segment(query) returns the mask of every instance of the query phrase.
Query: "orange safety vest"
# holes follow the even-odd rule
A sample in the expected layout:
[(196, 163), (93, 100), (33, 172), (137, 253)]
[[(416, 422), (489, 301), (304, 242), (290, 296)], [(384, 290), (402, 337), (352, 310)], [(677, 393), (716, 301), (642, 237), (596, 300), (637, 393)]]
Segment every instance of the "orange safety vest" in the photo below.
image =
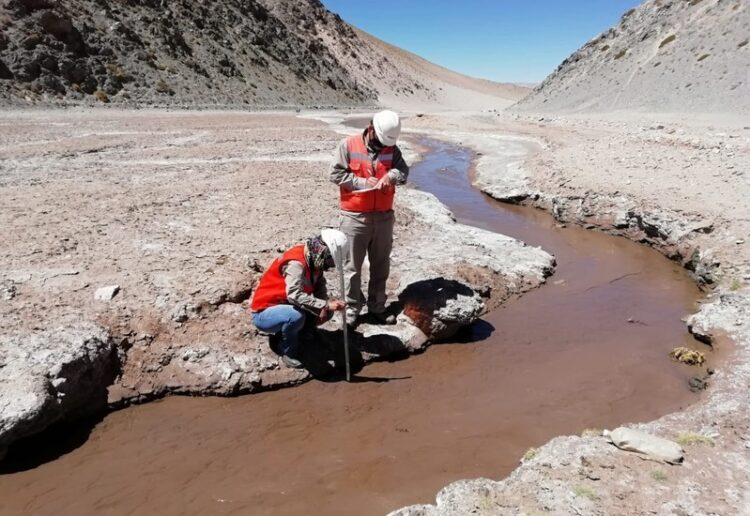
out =
[(263, 275), (253, 295), (251, 303), (251, 311), (258, 312), (275, 305), (284, 304), (289, 304), (287, 299), (286, 290), (286, 285), (282, 270), (283, 266), (292, 261), (300, 262), (304, 266), (305, 275), (310, 281), (305, 283), (303, 287), (304, 292), (309, 294), (314, 291), (314, 282), (304, 254), (304, 244), (291, 248), (273, 262)]
[[(354, 175), (365, 179), (370, 177), (381, 178), (392, 168), (393, 158), (395, 147), (384, 147), (377, 156), (374, 162), (370, 159), (362, 134), (358, 134), (347, 138), (347, 149), (349, 156), (348, 167)], [(395, 191), (395, 186), (392, 185), (383, 190), (374, 190), (362, 193), (355, 193), (340, 186), (340, 208), (345, 211), (360, 212), (377, 212), (388, 211), (392, 209)]]

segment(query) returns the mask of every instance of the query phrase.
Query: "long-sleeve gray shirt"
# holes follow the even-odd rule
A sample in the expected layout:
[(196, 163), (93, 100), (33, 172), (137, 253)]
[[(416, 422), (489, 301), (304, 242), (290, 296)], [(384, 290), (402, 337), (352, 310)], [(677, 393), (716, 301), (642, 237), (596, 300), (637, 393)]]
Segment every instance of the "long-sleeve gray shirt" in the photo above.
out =
[[(367, 188), (366, 179), (357, 176), (348, 168), (349, 158), (349, 154), (347, 146), (347, 140), (345, 137), (339, 144), (335, 151), (330, 170), (330, 180), (334, 183), (348, 190), (357, 190)], [(392, 167), (388, 174), (393, 182), (398, 185), (406, 183), (409, 172), (409, 168), (403, 158), (402, 153), (398, 146), (395, 146), (393, 154)], [(371, 150), (368, 145), (368, 154), (373, 163), (373, 170), (375, 165), (374, 161), (377, 158), (378, 152)]]
[[(327, 305), (327, 286), (325, 277), (322, 273), (317, 277), (313, 277), (312, 280), (306, 276), (304, 268), (302, 264), (296, 261), (289, 261), (281, 270), (285, 280), (286, 293), (288, 301), (292, 304), (317, 314)], [(305, 286), (313, 286), (314, 290), (312, 294), (307, 293), (303, 290)]]

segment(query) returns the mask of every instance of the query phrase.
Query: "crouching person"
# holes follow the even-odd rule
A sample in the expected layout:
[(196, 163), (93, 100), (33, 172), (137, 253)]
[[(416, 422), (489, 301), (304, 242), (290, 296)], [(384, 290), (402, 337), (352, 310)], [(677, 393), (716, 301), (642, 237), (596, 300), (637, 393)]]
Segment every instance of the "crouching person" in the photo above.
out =
[(257, 330), (276, 335), (282, 362), (291, 368), (300, 368), (302, 364), (299, 359), (301, 337), (306, 336), (306, 341), (311, 340), (315, 326), (329, 320), (333, 313), (344, 309), (345, 303), (338, 299), (328, 299), (324, 271), (335, 267), (334, 255), (341, 257), (346, 252), (347, 240), (344, 234), (336, 230), (326, 229), (318, 236), (309, 239), (304, 243), (291, 248), (273, 262), (263, 275), (253, 295), (251, 303), (252, 320)]

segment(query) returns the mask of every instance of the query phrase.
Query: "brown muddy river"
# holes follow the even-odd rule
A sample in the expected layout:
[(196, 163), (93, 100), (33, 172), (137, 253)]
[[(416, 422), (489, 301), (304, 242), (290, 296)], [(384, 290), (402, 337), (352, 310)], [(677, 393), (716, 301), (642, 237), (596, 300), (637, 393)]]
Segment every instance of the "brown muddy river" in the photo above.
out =
[(487, 315), (463, 342), (435, 345), (423, 354), (398, 362), (367, 365), (356, 383), (314, 381), (299, 387), (232, 399), (175, 397), (111, 413), (95, 426), (85, 442), (57, 458), (30, 469), (0, 474), (0, 514), (197, 514), (382, 514), (407, 504), (433, 501), (437, 490), (453, 480), (483, 476), (498, 479), (510, 473), (527, 448), (540, 445), (553, 436), (647, 420), (679, 409), (698, 399), (686, 386), (693, 369), (671, 362), (667, 353), (676, 346), (701, 347), (689, 335), (681, 318), (692, 311), (700, 293), (684, 271), (654, 251), (619, 238), (577, 228), (558, 228), (551, 217), (536, 210), (497, 204), (468, 185), (471, 153), (433, 141), (421, 141), (433, 150), (413, 169), (411, 179), (418, 187), (435, 193), (464, 222), (517, 237), (555, 254), (558, 268), (546, 285)]

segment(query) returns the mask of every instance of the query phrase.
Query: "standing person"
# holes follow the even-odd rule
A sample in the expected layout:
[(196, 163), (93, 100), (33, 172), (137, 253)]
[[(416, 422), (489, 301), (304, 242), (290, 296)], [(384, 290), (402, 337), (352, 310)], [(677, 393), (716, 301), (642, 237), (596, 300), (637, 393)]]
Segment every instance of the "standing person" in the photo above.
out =
[(344, 234), (337, 230), (328, 229), (321, 231), (321, 236), (312, 237), (304, 243), (291, 248), (273, 262), (263, 275), (253, 295), (251, 303), (252, 321), (259, 330), (274, 334), (279, 337), (281, 359), (288, 367), (297, 368), (302, 366), (299, 357), (298, 343), (301, 333), (311, 337), (316, 324), (321, 324), (329, 319), (333, 313), (344, 308), (344, 301), (336, 299), (327, 300), (327, 291), (324, 271), (336, 266), (331, 252), (338, 247), (345, 251), (348, 244)]
[[(336, 150), (330, 172), (330, 180), (339, 186), (341, 215), (339, 229), (348, 237), (351, 247), (351, 254), (345, 263), (344, 270), (347, 282), (347, 320), (354, 326), (366, 301), (367, 305), (369, 322), (384, 324), (395, 324), (395, 316), (385, 314), (386, 284), (389, 274), (394, 222), (393, 203), (396, 185), (404, 184), (408, 178), (409, 168), (396, 144), (401, 130), (401, 123), (398, 115), (393, 111), (385, 110), (374, 115), (364, 132), (343, 139)], [(370, 264), (370, 275), (366, 300), (361, 289), (361, 269), (366, 254)]]

